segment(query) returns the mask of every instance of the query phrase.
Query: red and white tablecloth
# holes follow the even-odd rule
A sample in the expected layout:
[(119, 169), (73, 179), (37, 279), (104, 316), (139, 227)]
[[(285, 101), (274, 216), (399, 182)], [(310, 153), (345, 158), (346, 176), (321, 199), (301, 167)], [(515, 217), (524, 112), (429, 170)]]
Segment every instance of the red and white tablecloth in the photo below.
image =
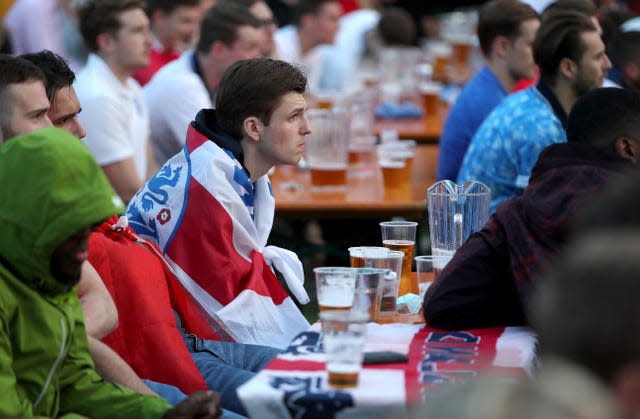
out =
[(517, 327), (480, 329), (464, 331), (443, 331), (419, 325), (369, 323), (365, 351), (392, 351), (408, 354), (408, 363), (365, 365), (361, 371), (358, 387), (348, 390), (335, 390), (328, 386), (324, 354), (322, 350), (320, 328), (317, 323), (292, 341), (288, 349), (251, 380), (238, 389), (238, 394), (250, 416), (259, 419), (282, 418), (308, 419), (317, 418), (400, 418), (406, 416), (407, 408), (428, 399), (429, 393), (434, 386), (472, 378), (484, 371), (513, 378), (525, 378), (530, 374), (535, 360), (536, 336), (530, 329)]

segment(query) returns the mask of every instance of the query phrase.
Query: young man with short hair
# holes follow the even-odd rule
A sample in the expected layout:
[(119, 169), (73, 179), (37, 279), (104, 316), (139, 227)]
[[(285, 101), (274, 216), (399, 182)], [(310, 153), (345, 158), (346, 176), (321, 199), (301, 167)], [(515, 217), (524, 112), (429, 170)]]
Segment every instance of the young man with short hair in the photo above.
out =
[(0, 146), (5, 141), (19, 134), (52, 125), (47, 114), (50, 106), (45, 90), (45, 78), (41, 70), (29, 61), (8, 55), (0, 54)]
[(65, 130), (75, 135), (82, 140), (85, 136), (86, 132), (83, 126), (80, 122), (78, 116), (82, 109), (74, 88), (75, 74), (62, 57), (48, 50), (45, 50), (37, 53), (25, 54), (20, 57), (32, 62), (44, 73), (46, 91), (50, 104), (48, 116), (54, 126)]
[(209, 9), (202, 22), (199, 40), (195, 50), (186, 52), (178, 59), (162, 68), (144, 88), (145, 97), (149, 107), (151, 123), (151, 136), (154, 152), (159, 163), (164, 163), (183, 148), (185, 136), (190, 122), (200, 109), (213, 107), (217, 90), (223, 73), (230, 65), (239, 60), (259, 57), (263, 38), (259, 22), (245, 6), (229, 1), (223, 1)]
[(484, 4), (479, 10), (477, 34), (486, 63), (469, 81), (462, 90), (447, 117), (440, 140), (440, 146), (437, 176), (439, 180), (447, 179), (455, 180), (467, 148), (479, 126), (494, 108), (512, 91), (518, 80), (534, 78), (535, 68), (532, 49), (533, 40), (540, 23), (537, 13), (528, 5), (518, 0), (494, 0)]
[(273, 166), (281, 164), (296, 165), (302, 156), (305, 138), (311, 131), (305, 116), (306, 103), (303, 94), (306, 87), (306, 78), (298, 69), (282, 61), (261, 58), (237, 62), (228, 68), (220, 82), (215, 109), (205, 109), (199, 112), (189, 127), (184, 151), (172, 157), (132, 200), (127, 212), (131, 226), (140, 235), (157, 243), (176, 269), (178, 277), (223, 340), (274, 346), (282, 348), (298, 333), (309, 325), (273, 273), (274, 267), (282, 274), (289, 288), (302, 304), (309, 301), (302, 285), (304, 278), (301, 262), (293, 252), (266, 245), (273, 221), (275, 205), (267, 173)]
[(249, 10), (258, 20), (263, 33), (263, 40), (261, 50), (262, 56), (277, 59), (277, 51), (274, 38), (274, 35), (277, 30), (277, 22), (267, 2), (263, 0), (229, 0), (231, 1), (235, 1), (246, 6)]
[(78, 74), (74, 86), (79, 99), (83, 106), (83, 111), (79, 117), (87, 132), (85, 143), (91, 151), (121, 198), (127, 202), (142, 185), (155, 166), (148, 139), (149, 133), (149, 118), (141, 87), (131, 76), (134, 71), (148, 64), (151, 39), (148, 19), (144, 11), (144, 2), (140, 0), (88, 0), (78, 10), (80, 27), (85, 43), (91, 52), (86, 65)]
[(135, 71), (132, 76), (143, 86), (149, 82), (152, 77), (160, 68), (179, 57), (181, 53), (191, 48), (198, 35), (201, 16), (200, 0), (147, 0), (146, 12), (150, 21), (150, 27), (153, 34), (153, 42), (151, 47), (148, 65)]
[(285, 61), (302, 66), (309, 80), (309, 88), (311, 92), (317, 91), (321, 86), (327, 62), (331, 57), (328, 51), (321, 46), (333, 44), (339, 25), (339, 20), (342, 14), (342, 6), (338, 0), (299, 0), (294, 7), (292, 17), (293, 25), (289, 25), (278, 30), (275, 34), (275, 40), (280, 58)]

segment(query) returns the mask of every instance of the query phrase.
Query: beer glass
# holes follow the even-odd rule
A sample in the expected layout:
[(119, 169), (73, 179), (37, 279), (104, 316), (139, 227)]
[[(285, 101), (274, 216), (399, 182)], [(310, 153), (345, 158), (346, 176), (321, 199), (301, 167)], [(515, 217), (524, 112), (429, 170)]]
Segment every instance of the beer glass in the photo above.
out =
[(331, 109), (309, 109), (306, 113), (312, 132), (306, 137), (305, 150), (305, 159), (310, 169), (311, 175), (311, 182), (313, 190), (327, 190), (344, 189), (346, 182), (348, 159), (349, 117), (342, 107)]
[(437, 82), (422, 82), (418, 87), (420, 96), (422, 100), (422, 104), (423, 110), (427, 115), (437, 116), (440, 105), (440, 98), (442, 89), (442, 85)]
[(375, 320), (377, 316), (379, 299), (378, 294), (379, 286), (389, 272), (389, 269), (364, 268), (360, 268), (356, 270), (356, 281), (352, 311), (367, 313), (371, 320)]
[(435, 182), (427, 191), (427, 199), (432, 255), (437, 256), (444, 256), (451, 259), (456, 251), (467, 239), (472, 233), (481, 229), (489, 217), (490, 195), (490, 189), (480, 181), (469, 181), (460, 186), (449, 180)]
[(365, 252), (369, 251), (369, 252), (378, 250), (382, 250), (385, 254), (388, 249), (384, 247), (366, 246), (359, 246), (355, 247), (351, 247), (348, 249), (350, 254), (350, 263), (351, 267), (356, 268), (361, 268), (365, 267), (365, 261), (364, 256)]
[(402, 269), (400, 279), (398, 295), (401, 296), (410, 293), (418, 294), (419, 290), (417, 282), (411, 275), (412, 269), (411, 269), (415, 244), (417, 223), (410, 221), (389, 221), (380, 223), (382, 236), (383, 246), (393, 250), (403, 252), (404, 254)]
[(380, 283), (377, 295), (378, 302), (377, 305), (376, 319), (388, 316), (392, 316), (397, 313), (396, 306), (396, 301), (398, 297), (398, 292), (399, 280), (402, 274), (404, 253), (399, 251), (395, 251), (384, 248), (367, 248), (363, 250), (364, 262), (365, 267), (384, 269), (389, 270)]
[(323, 335), (323, 346), (326, 357), (326, 363), (329, 385), (336, 388), (347, 388), (356, 387), (358, 383), (358, 378), (362, 365), (364, 345), (367, 327), (368, 317), (367, 313), (330, 311), (320, 313), (321, 326)]
[(415, 155), (414, 149), (415, 145), (412, 146), (410, 142), (400, 141), (395, 141), (379, 145), (377, 149), (379, 165), (381, 169), (385, 190), (410, 189), (411, 183), (411, 177), (414, 157)]
[(320, 312), (336, 310), (349, 311), (353, 305), (356, 275), (356, 270), (352, 268), (342, 267), (319, 267), (314, 269), (316, 284), (317, 298)]
[(451, 259), (445, 256), (438, 256), (426, 255), (424, 256), (417, 256), (415, 257), (417, 277), (420, 294), (421, 299), (422, 299), (432, 282), (436, 280), (440, 273)]

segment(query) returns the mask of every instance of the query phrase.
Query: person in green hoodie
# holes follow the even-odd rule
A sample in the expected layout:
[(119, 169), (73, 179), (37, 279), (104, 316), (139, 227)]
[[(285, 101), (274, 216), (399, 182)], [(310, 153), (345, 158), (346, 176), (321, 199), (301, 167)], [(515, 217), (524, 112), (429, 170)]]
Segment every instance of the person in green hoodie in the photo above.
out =
[(95, 371), (90, 355), (81, 307), (75, 287), (80, 277), (81, 267), (87, 256), (87, 238), (93, 227), (108, 217), (123, 211), (123, 204), (86, 147), (68, 132), (55, 128), (44, 129), (11, 139), (0, 148), (0, 281), (0, 417), (135, 417), (139, 418), (166, 417), (216, 417), (220, 414), (218, 393), (209, 392), (198, 393), (173, 408), (161, 398), (140, 394), (121, 386), (104, 381)]

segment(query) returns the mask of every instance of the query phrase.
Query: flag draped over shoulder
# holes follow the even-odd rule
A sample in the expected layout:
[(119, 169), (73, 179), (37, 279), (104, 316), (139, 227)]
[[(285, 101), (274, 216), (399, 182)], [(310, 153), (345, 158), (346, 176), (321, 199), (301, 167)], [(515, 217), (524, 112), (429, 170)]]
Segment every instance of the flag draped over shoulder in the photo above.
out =
[(294, 336), (308, 327), (308, 323), (276, 277), (271, 266), (281, 272), (289, 288), (300, 303), (307, 303), (309, 299), (303, 286), (304, 274), (301, 263), (295, 253), (275, 246), (266, 246), (273, 220), (275, 204), (268, 178), (264, 176), (252, 184), (246, 172), (230, 152), (221, 148), (190, 125), (185, 146), (182, 152), (171, 158), (131, 201), (127, 213), (131, 227), (140, 235), (157, 243), (173, 266), (180, 281), (188, 291), (199, 311), (204, 311), (222, 339), (245, 343), (285, 347)]

